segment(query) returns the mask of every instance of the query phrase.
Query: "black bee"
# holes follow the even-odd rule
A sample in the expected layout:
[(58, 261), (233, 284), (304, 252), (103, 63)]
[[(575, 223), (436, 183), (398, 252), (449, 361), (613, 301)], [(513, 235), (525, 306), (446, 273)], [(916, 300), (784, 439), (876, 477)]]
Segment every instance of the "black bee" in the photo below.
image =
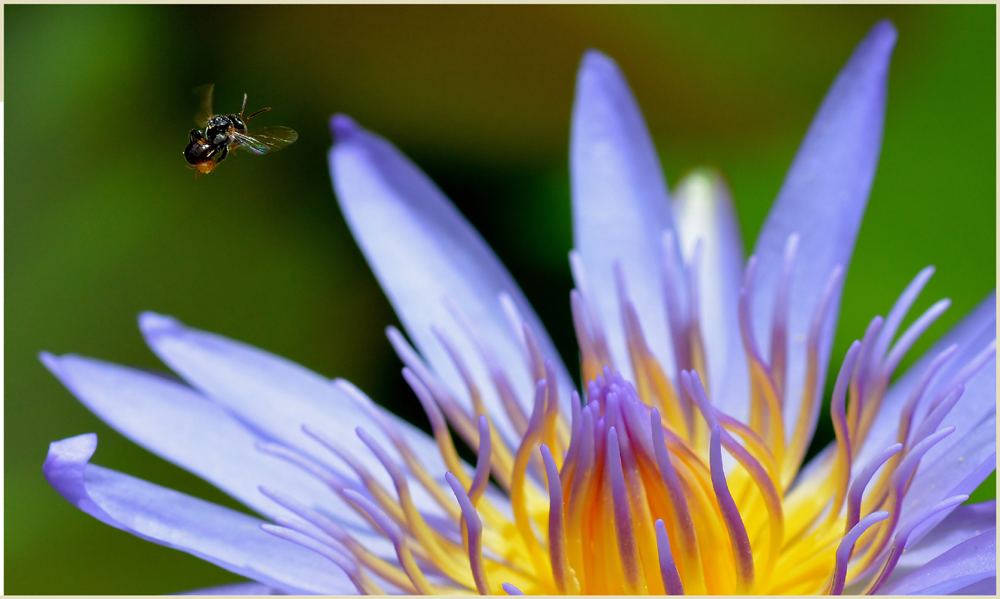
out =
[(252, 136), (248, 134), (246, 124), (254, 117), (270, 110), (268, 106), (244, 118), (247, 97), (244, 93), (243, 105), (239, 114), (213, 115), (212, 108), (214, 85), (210, 84), (194, 90), (201, 95), (201, 107), (194, 120), (200, 129), (192, 129), (189, 133), (189, 142), (184, 152), (184, 157), (189, 164), (189, 168), (196, 169), (197, 173), (209, 174), (228, 156), (230, 151), (241, 148), (253, 154), (261, 154), (282, 149), (297, 141), (298, 133), (289, 128), (279, 126), (265, 127), (254, 130)]

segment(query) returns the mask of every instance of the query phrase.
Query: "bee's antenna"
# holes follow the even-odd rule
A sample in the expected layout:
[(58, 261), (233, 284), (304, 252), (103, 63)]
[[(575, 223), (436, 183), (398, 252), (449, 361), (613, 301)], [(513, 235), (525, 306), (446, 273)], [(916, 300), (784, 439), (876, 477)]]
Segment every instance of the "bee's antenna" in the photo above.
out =
[(247, 121), (260, 114), (268, 111), (272, 108), (268, 107), (267, 107), (257, 111), (244, 119), (242, 120)]
[(240, 117), (241, 120), (243, 120), (243, 113), (244, 113), (247, 101), (248, 95), (245, 93), (244, 95), (243, 104), (241, 108)]

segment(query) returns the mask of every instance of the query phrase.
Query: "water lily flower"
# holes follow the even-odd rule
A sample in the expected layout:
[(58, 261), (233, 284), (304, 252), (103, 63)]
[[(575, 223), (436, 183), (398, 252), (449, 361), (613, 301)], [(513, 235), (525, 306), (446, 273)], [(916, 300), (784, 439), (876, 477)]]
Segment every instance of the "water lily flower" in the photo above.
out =
[[(596, 50), (584, 54), (572, 116), (571, 158), (574, 246), (570, 259), (575, 285), (570, 298), (584, 387), (578, 390), (537, 316), (497, 257), (437, 187), (393, 145), (342, 115), (330, 121), (335, 140), (329, 159), (334, 188), (347, 222), (406, 330), (387, 329), (405, 378), (430, 421), (431, 436), (382, 408), (346, 380), (331, 380), (264, 351), (146, 312), (139, 323), (148, 345), (185, 382), (88, 358), (42, 354), (42, 361), (89, 409), (135, 443), (205, 479), (260, 515), (250, 516), (89, 463), (98, 443), (92, 433), (51, 443), (44, 476), (67, 500), (92, 516), (142, 538), (195, 555), (254, 581), (208, 592), (601, 594), (866, 593), (995, 594), (995, 503), (965, 504), (969, 494), (995, 469), (995, 291), (895, 381), (895, 369), (915, 341), (949, 306), (945, 299), (900, 329), (933, 269), (921, 270), (884, 317), (875, 316), (844, 356), (831, 356), (841, 291), (880, 155), (889, 62), (897, 35), (891, 23), (874, 25), (835, 80), (805, 136), (749, 258), (745, 259), (733, 204), (720, 176), (698, 170), (670, 192), (639, 108), (617, 64)], [(834, 386), (829, 406), (837, 440), (811, 460), (804, 459), (820, 413), (831, 357)], [(458, 441), (475, 452), (475, 465), (462, 461)]]

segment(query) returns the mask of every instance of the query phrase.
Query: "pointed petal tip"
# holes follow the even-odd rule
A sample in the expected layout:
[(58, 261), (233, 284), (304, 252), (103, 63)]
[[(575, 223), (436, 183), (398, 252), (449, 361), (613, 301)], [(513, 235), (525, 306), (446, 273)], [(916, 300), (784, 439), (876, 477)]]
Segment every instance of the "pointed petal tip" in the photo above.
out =
[(502, 585), (503, 590), (510, 596), (524, 595), (524, 593), (520, 591), (517, 587), (510, 583), (504, 582)]
[(85, 433), (79, 435), (51, 442), (50, 445), (49, 454), (57, 453), (61, 454), (70, 453), (75, 453), (81, 450), (89, 450), (92, 454), (97, 445), (97, 433)]
[(360, 129), (356, 121), (347, 115), (339, 113), (330, 118), (330, 129), (336, 143), (344, 143), (353, 137)]
[(182, 325), (178, 320), (172, 317), (158, 314), (150, 311), (140, 313), (138, 320), (140, 329), (144, 336), (148, 337), (181, 329)]
[[(732, 203), (732, 194), (729, 183), (723, 173), (714, 167), (702, 166), (685, 173), (679, 181), (671, 198), (676, 211), (682, 214), (677, 218), (683, 218), (684, 211), (688, 204), (699, 204), (707, 206), (715, 206), (721, 203)], [(683, 220), (679, 226), (680, 234), (683, 240), (685, 232)]]
[(43, 474), (49, 482), (59, 490), (59, 483), (52, 477), (59, 478), (59, 472), (68, 464), (76, 464), (87, 463), (96, 451), (97, 445), (97, 433), (85, 433), (77, 436), (51, 442), (46, 458), (43, 464)]
[(624, 81), (624, 76), (617, 62), (612, 58), (606, 54), (594, 48), (591, 48), (585, 51), (581, 59), (578, 75), (579, 80), (595, 78), (599, 80), (604, 80), (611, 79)]
[(887, 19), (883, 19), (871, 27), (863, 39), (856, 47), (853, 58), (860, 58), (862, 62), (874, 65), (883, 64), (888, 69), (888, 63), (898, 38), (898, 32), (893, 23)]
[(878, 39), (889, 45), (894, 45), (898, 37), (898, 31), (893, 22), (889, 19), (883, 19), (874, 24), (866, 36), (867, 39)]
[(39, 359), (50, 372), (58, 376), (59, 364), (60, 358), (49, 352), (45, 351), (42, 351), (37, 354)]
[(594, 48), (588, 48), (583, 54), (581, 61), (581, 68), (598, 68), (602, 67), (606, 68), (610, 66), (617, 67), (615, 61), (603, 52)]
[(707, 185), (717, 183), (725, 183), (725, 179), (723, 174), (718, 168), (711, 166), (697, 166), (683, 175), (677, 185), (680, 187), (685, 185), (698, 184)]

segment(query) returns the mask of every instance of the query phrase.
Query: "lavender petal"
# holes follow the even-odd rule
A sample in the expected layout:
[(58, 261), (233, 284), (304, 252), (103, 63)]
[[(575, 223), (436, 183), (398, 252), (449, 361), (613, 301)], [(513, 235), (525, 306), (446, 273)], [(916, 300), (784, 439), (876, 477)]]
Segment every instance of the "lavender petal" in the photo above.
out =
[(687, 175), (679, 184), (672, 199), (681, 247), (685, 260), (690, 260), (698, 240), (702, 242), (701, 268), (698, 273), (701, 323), (707, 353), (709, 382), (713, 404), (726, 413), (744, 422), (748, 419), (749, 401), (746, 357), (740, 337), (737, 306), (743, 271), (744, 254), (742, 237), (731, 195), (722, 176), (708, 169)]
[[(787, 239), (792, 233), (800, 234), (797, 268), (793, 276), (789, 325), (788, 382), (789, 400), (786, 404), (786, 423), (789, 433), (795, 424), (799, 406), (798, 398), (805, 376), (806, 355), (804, 343), (816, 305), (832, 270), (837, 266), (848, 267), (874, 177), (881, 148), (889, 61), (896, 39), (896, 29), (887, 21), (881, 21), (873, 27), (858, 46), (829, 89), (802, 142), (757, 240), (754, 253), (759, 258), (759, 273), (753, 300), (755, 329), (764, 355), (769, 353), (771, 312)], [(840, 293), (838, 289), (833, 300), (833, 315), (827, 322), (820, 344), (820, 363), (827, 364), (836, 324)]]
[[(512, 331), (500, 307), (500, 296), (507, 293), (526, 322), (536, 333), (544, 356), (558, 364), (559, 382), (568, 401), (571, 380), (543, 326), (512, 277), (478, 233), (425, 174), (388, 141), (364, 129), (344, 115), (336, 115), (330, 122), (336, 140), (329, 154), (330, 170), (338, 201), (353, 234), (392, 305), (417, 348), (457, 398), (467, 406), (472, 406), (466, 388), (448, 353), (432, 332), (432, 325), (449, 337), (463, 356), (478, 356), (472, 343), (447, 308), (446, 300), (459, 308), (474, 326), (502, 365), (523, 364), (520, 333)], [(477, 359), (468, 364), (490, 413), (504, 413), (485, 366)], [(529, 406), (534, 382), (525, 368), (513, 368), (508, 375), (525, 408)], [(513, 432), (505, 420), (496, 423), (506, 436)]]
[[(925, 455), (903, 503), (900, 518), (901, 526), (906, 524), (909, 520), (945, 498), (961, 494), (971, 494), (996, 468), (996, 416), (994, 412), (950, 447), (947, 452), (936, 459), (928, 461)], [(911, 542), (916, 543), (928, 531), (949, 514), (948, 510), (931, 519), (911, 534)]]
[[(902, 410), (911, 393), (927, 369), (939, 354), (952, 345), (958, 345), (958, 351), (940, 370), (925, 391), (926, 397), (933, 397), (943, 391), (959, 372), (996, 339), (996, 296), (994, 290), (946, 334), (942, 337), (889, 388), (867, 438), (855, 460), (856, 469), (867, 462), (885, 447), (895, 442)], [(995, 369), (987, 365), (980, 369), (966, 384), (966, 391), (953, 412), (940, 426), (956, 425), (956, 434), (928, 453), (931, 460), (962, 439), (970, 430), (996, 409), (996, 387), (988, 381), (995, 376)], [(930, 402), (925, 399), (921, 404), (922, 409), (915, 414), (913, 427), (917, 427)]]
[[(379, 463), (352, 431), (358, 426), (365, 426), (379, 442), (384, 444), (394, 459), (401, 460), (391, 443), (364, 411), (328, 380), (295, 363), (245, 344), (217, 335), (186, 327), (175, 319), (145, 312), (140, 318), (140, 326), (148, 344), (161, 359), (193, 386), (233, 415), (257, 436), (278, 441), (353, 479), (353, 474), (336, 458), (301, 430), (304, 424), (338, 439), (384, 485), (391, 486), (391, 482)], [(390, 415), (429, 471), (442, 473), (446, 468), (434, 441), (413, 425)], [(443, 514), (439, 506), (421, 486), (415, 484), (414, 500), (418, 507), (436, 514)]]
[[(996, 339), (996, 294), (994, 290), (967, 314), (928, 350), (889, 388), (880, 411), (873, 424), (871, 433), (863, 451), (867, 450), (881, 439), (895, 439), (897, 426), (889, 426), (888, 423), (898, 423), (899, 414), (910, 393), (928, 367), (940, 353), (953, 344), (958, 346), (957, 352), (942, 368), (925, 392), (928, 397), (935, 396), (943, 390), (964, 367)], [(995, 405), (995, 386), (992, 400), (986, 401), (986, 405)], [(916, 421), (923, 417), (919, 411), (915, 416)], [(922, 402), (925, 413), (928, 401)], [(983, 401), (972, 401), (977, 405), (983, 405)], [(959, 403), (968, 401), (968, 396)]]
[(291, 514), (257, 490), (262, 485), (280, 489), (285, 493), (329, 513), (339, 514), (349, 525), (367, 527), (365, 520), (346, 509), (346, 505), (321, 482), (296, 468), (289, 468), (286, 462), (257, 450), (256, 443), (261, 440), (216, 404), (206, 399), (189, 387), (157, 375), (92, 359), (72, 355), (60, 357), (42, 353), (41, 360), (80, 401), (105, 422), (137, 444), (208, 481), (254, 510), (271, 518)]
[(955, 509), (917, 543), (909, 545), (897, 564), (894, 574), (905, 574), (919, 567), (961, 543), (987, 531), (996, 526), (996, 499), (980, 503), (961, 505)]
[(177, 595), (272, 595), (278, 594), (277, 590), (265, 585), (254, 582), (241, 582), (232, 584), (209, 587), (178, 593)]
[(618, 65), (610, 58), (594, 49), (584, 54), (578, 73), (572, 119), (570, 164), (573, 211), (574, 246), (580, 252), (596, 305), (608, 338), (609, 349), (617, 370), (630, 380), (631, 371), (614, 283), (613, 268), (616, 261), (621, 263), (642, 326), (648, 332), (647, 341), (653, 354), (659, 358), (667, 372), (674, 372), (673, 353), (669, 342), (661, 286), (661, 238), (664, 232), (674, 228), (666, 183), (655, 148), (638, 105)]
[(959, 544), (917, 569), (882, 588), (879, 594), (947, 594), (976, 583), (982, 580), (996, 575), (996, 530), (994, 528)]
[[(968, 434), (991, 413), (995, 413), (997, 384), (996, 377), (997, 368), (995, 352), (991, 357), (988, 353), (992, 350), (986, 349), (986, 357), (982, 366), (969, 378), (964, 382), (965, 391), (954, 406), (942, 420), (939, 427), (955, 426), (958, 435)], [(959, 442), (958, 438), (928, 453), (927, 460), (934, 460), (947, 453)], [(995, 435), (992, 443), (995, 447)]]
[(329, 566), (325, 559), (310, 551), (272, 537), (259, 529), (262, 520), (111, 470), (88, 463), (97, 446), (97, 436), (91, 433), (52, 443), (43, 470), (48, 481), (67, 501), (101, 521), (146, 540), (186, 552), (240, 575), (289, 594), (353, 594), (354, 587), (342, 572)]
[(997, 596), (996, 590), (997, 586), (996, 581), (996, 576), (992, 576), (981, 580), (977, 582), (952, 592), (948, 594), (961, 596), (970, 595), (980, 595)]

